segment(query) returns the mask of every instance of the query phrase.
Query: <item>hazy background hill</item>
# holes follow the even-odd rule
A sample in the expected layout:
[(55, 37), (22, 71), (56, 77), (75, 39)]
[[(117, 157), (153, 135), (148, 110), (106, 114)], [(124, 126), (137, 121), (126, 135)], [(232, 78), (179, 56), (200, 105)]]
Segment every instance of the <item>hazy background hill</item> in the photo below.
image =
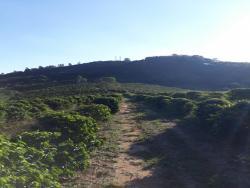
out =
[(242, 87), (250, 87), (250, 64), (246, 63), (224, 62), (218, 61), (214, 59), (208, 59), (201, 56), (174, 55), (172, 56), (148, 57), (143, 60), (133, 61), (126, 60), (124, 61), (103, 61), (67, 66), (62, 65), (56, 66), (40, 67), (36, 69), (27, 69), (22, 72), (15, 72), (3, 75), (0, 76), (0, 85), (3, 87), (11, 87), (19, 85), (39, 83), (74, 83), (79, 75), (89, 80), (87, 81), (95, 81), (102, 77), (115, 77), (119, 82), (134, 83), (140, 83), (155, 84), (172, 87), (178, 87), (191, 89), (210, 90), (219, 90)]

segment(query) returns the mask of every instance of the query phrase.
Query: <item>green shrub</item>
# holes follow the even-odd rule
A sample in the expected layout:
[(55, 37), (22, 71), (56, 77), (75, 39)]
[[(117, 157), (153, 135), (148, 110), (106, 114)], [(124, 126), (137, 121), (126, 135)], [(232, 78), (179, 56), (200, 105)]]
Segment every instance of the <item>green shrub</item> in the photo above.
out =
[(111, 110), (112, 113), (115, 113), (119, 111), (119, 103), (118, 99), (117, 99), (113, 97), (99, 97), (93, 100), (95, 101), (92, 101), (96, 104), (102, 104), (108, 106)]
[(29, 111), (30, 112), (32, 117), (34, 117), (38, 118), (42, 116), (43, 114), (48, 112), (49, 110), (48, 105), (44, 104), (43, 100), (39, 98), (37, 98), (35, 99), (30, 101), (31, 107)]
[(35, 148), (27, 146), (24, 142), (11, 142), (7, 139), (0, 135), (0, 187), (6, 188), (25, 187), (32, 187), (36, 188), (45, 187), (61, 187), (58, 181), (58, 169), (52, 167), (48, 167), (47, 165), (41, 163), (40, 159), (41, 159), (46, 155), (43, 151), (35, 149)]
[(110, 119), (111, 115), (111, 110), (106, 106), (102, 104), (93, 104), (91, 105), (86, 105), (82, 106), (77, 110), (80, 114), (85, 116), (89, 116), (93, 118), (98, 121), (106, 121)]
[(141, 99), (147, 104), (152, 106), (152, 107), (157, 109), (158, 110), (162, 110), (160, 109), (164, 108), (165, 105), (167, 100), (172, 99), (171, 97), (167, 96), (152, 96), (147, 95), (143, 96), (140, 97), (142, 97)]
[(184, 98), (172, 98), (168, 96), (157, 96), (141, 95), (137, 95), (135, 99), (137, 101), (144, 101), (146, 104), (151, 106), (154, 110), (158, 111), (166, 116), (166, 117), (171, 118), (175, 118), (184, 117), (188, 115), (193, 112), (196, 106), (192, 101)]
[(26, 119), (30, 117), (30, 113), (29, 112), (32, 107), (28, 101), (22, 100), (18, 100), (20, 101), (13, 101), (8, 104), (6, 110), (5, 108), (6, 113), (6, 117), (7, 121), (18, 121)]
[(73, 175), (75, 170), (82, 170), (86, 168), (89, 164), (89, 152), (86, 146), (83, 142), (76, 144), (71, 140), (69, 139), (57, 145), (57, 152), (55, 156), (55, 164), (62, 169), (63, 169), (63, 174), (61, 175), (67, 175), (65, 176), (72, 175)]
[(196, 117), (199, 119), (201, 126), (205, 127), (209, 129), (213, 126), (217, 119), (223, 111), (224, 109), (229, 107), (232, 105), (229, 101), (221, 99), (209, 99), (199, 103), (198, 106), (196, 113)]
[(168, 101), (173, 98), (169, 97), (163, 96), (158, 96), (156, 97), (150, 97), (146, 98), (147, 103), (148, 103), (158, 110), (160, 111), (164, 111), (165, 105), (166, 107), (167, 101)]
[(23, 100), (17, 100), (11, 101), (7, 104), (4, 106), (6, 106), (4, 109), (6, 113), (6, 117), (7, 121), (19, 121), (31, 118), (36, 118), (41, 116), (49, 110), (48, 106), (42, 102), (44, 101), (36, 97), (36, 99), (30, 100), (31, 101)]
[(243, 137), (248, 135), (250, 127), (250, 103), (245, 101), (244, 101), (234, 104), (228, 108), (224, 109), (222, 113), (218, 117), (213, 127), (213, 134), (217, 136), (218, 137), (223, 138), (228, 135), (233, 134), (233, 135), (236, 140), (238, 136), (239, 137), (243, 138)]
[(76, 170), (81, 170), (86, 168), (89, 163), (89, 152), (86, 146), (83, 142), (75, 143), (70, 139), (64, 140), (61, 139), (61, 134), (57, 132), (33, 131), (35, 132), (25, 132), (10, 141), (0, 135), (0, 186), (3, 187), (18, 187), (60, 187), (59, 180), (60, 176), (72, 176)]
[(179, 117), (184, 117), (192, 113), (196, 106), (195, 105), (193, 102), (187, 99), (183, 98), (174, 98), (172, 99), (165, 99), (164, 102), (165, 103), (163, 109), (165, 113), (166, 113), (168, 117), (178, 118)]
[(70, 103), (70, 102), (62, 98), (60, 98), (56, 97), (58, 98), (53, 98), (47, 99), (44, 101), (46, 105), (47, 104), (51, 109), (56, 110), (61, 110), (67, 108), (69, 108), (71, 104)]
[(62, 139), (66, 140), (70, 139), (74, 141), (74, 143), (79, 143), (83, 142), (87, 147), (88, 148), (96, 147), (100, 144), (100, 140), (97, 137), (98, 126), (97, 125), (94, 119), (87, 117), (79, 115), (74, 115), (66, 114), (62, 112), (57, 112), (59, 113), (53, 113), (46, 115), (43, 119), (42, 117), (41, 121), (44, 126), (42, 128), (48, 131), (59, 132), (62, 134)]
[(122, 101), (123, 97), (123, 95), (122, 94), (114, 93), (116, 94), (111, 94), (110, 97), (114, 97), (115, 98), (120, 102)]
[(46, 150), (45, 147), (50, 146), (48, 145), (54, 144), (58, 141), (61, 135), (61, 133), (59, 132), (55, 132), (37, 131), (32, 131), (30, 132), (24, 132), (16, 137), (15, 139), (14, 137), (14, 141), (18, 141), (17, 140), (24, 142), (30, 146), (30, 147), (34, 147), (38, 149), (41, 149)]

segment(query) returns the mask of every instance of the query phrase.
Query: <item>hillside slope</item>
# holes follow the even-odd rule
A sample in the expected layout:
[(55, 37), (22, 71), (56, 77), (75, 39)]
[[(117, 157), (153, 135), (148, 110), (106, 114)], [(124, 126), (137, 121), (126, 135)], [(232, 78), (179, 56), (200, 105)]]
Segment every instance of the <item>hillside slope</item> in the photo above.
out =
[(55, 66), (42, 67), (35, 69), (27, 69), (23, 72), (15, 72), (3, 75), (0, 76), (0, 86), (4, 87), (8, 86), (39, 83), (49, 83), (54, 82), (69, 83), (76, 82), (76, 78), (80, 75), (91, 81), (95, 81), (102, 77), (115, 77), (119, 82), (156, 84), (165, 86), (186, 88), (191, 89), (218, 90), (239, 87), (250, 87), (250, 64), (246, 63), (220, 62), (210, 59), (204, 58), (200, 56), (184, 56), (172, 55), (174, 56), (153, 57), (149, 57), (143, 60), (135, 61), (109, 61), (95, 62), (75, 65), (54, 67)]

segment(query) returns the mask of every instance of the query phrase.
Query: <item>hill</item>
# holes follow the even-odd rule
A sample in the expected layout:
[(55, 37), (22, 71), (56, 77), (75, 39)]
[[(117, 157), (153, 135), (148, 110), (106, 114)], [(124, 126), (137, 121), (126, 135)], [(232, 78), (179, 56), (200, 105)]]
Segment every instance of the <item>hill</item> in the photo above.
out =
[(0, 87), (13, 87), (26, 85), (30, 85), (36, 83), (44, 84), (61, 83), (75, 83), (79, 75), (91, 81), (95, 81), (102, 77), (115, 77), (120, 83), (137, 83), (156, 84), (171, 87), (177, 87), (189, 89), (208, 90), (224, 90), (232, 88), (245, 87), (250, 87), (250, 64), (246, 63), (226, 62), (219, 61), (212, 59), (205, 58), (201, 56), (172, 55), (172, 56), (148, 57), (142, 60), (134, 61), (102, 61), (66, 66), (60, 65), (57, 67), (53, 66), (41, 67), (34, 69), (27, 69), (22, 72), (15, 72), (3, 75), (0, 76)]

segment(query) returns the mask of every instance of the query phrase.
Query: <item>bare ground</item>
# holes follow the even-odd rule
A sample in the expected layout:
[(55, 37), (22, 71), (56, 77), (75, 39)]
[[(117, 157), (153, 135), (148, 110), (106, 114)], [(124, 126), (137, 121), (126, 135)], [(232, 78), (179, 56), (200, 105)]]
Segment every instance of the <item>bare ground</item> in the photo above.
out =
[(115, 170), (115, 175), (113, 181), (113, 186), (120, 187), (134, 187), (138, 185), (129, 185), (131, 181), (145, 178), (151, 176), (152, 174), (151, 170), (147, 169), (144, 169), (144, 162), (143, 160), (131, 155), (131, 154), (144, 151), (148, 148), (138, 145), (134, 145), (137, 141), (141, 134), (141, 130), (137, 128), (136, 123), (134, 119), (133, 106), (129, 103), (123, 103), (119, 115), (121, 122), (121, 127), (122, 133), (118, 143), (119, 143), (120, 151), (116, 159)]

